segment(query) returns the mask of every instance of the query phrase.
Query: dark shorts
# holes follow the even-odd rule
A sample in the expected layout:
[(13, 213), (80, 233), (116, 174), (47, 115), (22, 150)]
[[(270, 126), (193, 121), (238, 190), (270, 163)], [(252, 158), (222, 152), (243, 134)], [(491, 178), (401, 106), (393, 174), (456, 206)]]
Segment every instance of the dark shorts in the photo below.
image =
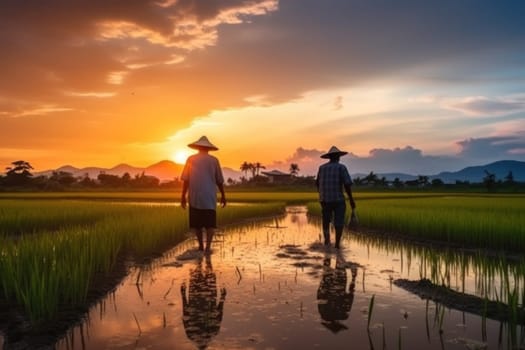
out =
[(338, 201), (336, 202), (321, 202), (322, 212), (322, 223), (324, 228), (328, 227), (331, 221), (335, 227), (343, 227), (345, 223), (344, 220), (345, 219), (346, 205), (345, 201)]
[(216, 211), (208, 209), (199, 209), (190, 207), (189, 212), (189, 224), (190, 228), (198, 229), (203, 228), (217, 228), (216, 217)]

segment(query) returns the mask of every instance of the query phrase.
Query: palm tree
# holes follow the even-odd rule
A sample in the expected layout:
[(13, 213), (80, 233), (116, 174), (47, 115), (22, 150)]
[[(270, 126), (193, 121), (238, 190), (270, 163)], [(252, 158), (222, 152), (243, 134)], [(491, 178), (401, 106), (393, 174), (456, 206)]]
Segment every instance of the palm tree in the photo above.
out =
[(514, 184), (514, 179), (513, 172), (511, 171), (509, 171), (507, 175), (504, 177), (505, 181), (505, 183), (510, 184)]
[(10, 167), (6, 167), (6, 172), (5, 183), (9, 185), (25, 185), (31, 182), (32, 174), (30, 171), (34, 168), (29, 164), (31, 163), (21, 160), (10, 163), (13, 165)]
[(368, 184), (373, 183), (371, 184), (376, 184), (379, 180), (378, 176), (372, 170), (364, 179), (367, 183)]
[(6, 167), (6, 176), (15, 175), (27, 177), (31, 177), (32, 175), (29, 170), (35, 169), (29, 164), (31, 163), (21, 160), (10, 163), (14, 166), (10, 167)]
[(496, 183), (496, 178), (495, 174), (491, 173), (486, 170), (485, 171), (486, 176), (483, 178), (483, 182), (489, 192), (490, 192)]
[(260, 163), (261, 162), (257, 162), (254, 164), (256, 175), (259, 176), (259, 173), (260, 169), (265, 169), (267, 168)]
[(255, 178), (256, 174), (256, 168), (254, 163), (248, 163), (249, 165), (249, 169), (252, 173), (252, 179)]
[(418, 181), (417, 179), (418, 183), (422, 186), (425, 186), (429, 184), (429, 180), (428, 176), (422, 175), (418, 175)]
[(243, 173), (244, 171), (245, 177), (247, 177), (247, 173), (251, 168), (251, 164), (245, 161), (241, 164), (240, 169)]
[(394, 187), (399, 188), (403, 186), (403, 184), (401, 180), (400, 181), (399, 177), (396, 177), (393, 182)]
[(289, 169), (292, 176), (296, 176), (299, 173), (300, 169), (298, 165), (299, 164), (293, 163), (291, 163)]

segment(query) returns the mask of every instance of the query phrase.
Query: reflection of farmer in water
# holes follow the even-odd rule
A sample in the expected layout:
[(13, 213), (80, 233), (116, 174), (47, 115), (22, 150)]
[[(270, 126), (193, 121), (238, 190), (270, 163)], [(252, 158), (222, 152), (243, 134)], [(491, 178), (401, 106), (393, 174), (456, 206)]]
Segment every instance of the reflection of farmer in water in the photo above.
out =
[(322, 279), (319, 286), (317, 294), (318, 304), (318, 310), (322, 319), (321, 323), (330, 330), (335, 333), (348, 328), (339, 321), (347, 319), (352, 306), (354, 297), (355, 281), (357, 273), (357, 267), (351, 266), (352, 278), (347, 293), (347, 275), (345, 267), (345, 262), (342, 257), (337, 257), (335, 269), (330, 266), (330, 258), (328, 257), (323, 260), (323, 272)]
[(216, 281), (216, 276), (212, 269), (211, 256), (207, 255), (204, 270), (203, 267), (203, 259), (201, 257), (195, 268), (190, 274), (189, 291), (187, 294), (185, 282), (182, 284), (181, 289), (183, 308), (183, 322), (187, 337), (194, 342), (195, 342), (199, 349), (205, 349), (212, 338), (218, 334), (223, 315), (223, 309), (226, 292), (225, 288), (221, 289), (219, 301), (218, 299)]

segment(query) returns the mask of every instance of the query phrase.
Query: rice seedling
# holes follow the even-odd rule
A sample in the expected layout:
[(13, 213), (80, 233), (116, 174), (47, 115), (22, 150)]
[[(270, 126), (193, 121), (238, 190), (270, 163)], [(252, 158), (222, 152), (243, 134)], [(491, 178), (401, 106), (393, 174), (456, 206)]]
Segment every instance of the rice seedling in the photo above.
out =
[[(407, 265), (411, 263), (419, 267), (419, 279), (429, 279), (433, 284), (438, 285), (467, 294), (475, 295), (481, 298), (486, 298), (492, 305), (494, 301), (502, 307), (499, 313), (510, 324), (523, 324), (523, 300), (525, 280), (525, 260), (503, 254), (495, 255), (483, 250), (460, 250), (453, 248), (437, 248), (427, 245), (420, 245), (410, 244), (398, 239), (390, 239), (374, 235), (354, 234), (352, 238), (362, 244), (380, 251), (386, 251), (390, 255), (394, 254), (410, 256), (410, 259), (401, 257), (397, 259)], [(436, 325), (440, 321), (439, 312), (435, 318)]]
[(55, 230), (65, 227), (72, 227), (80, 225), (89, 224), (105, 218), (109, 215), (118, 216), (126, 213), (129, 209), (122, 206), (118, 207), (109, 203), (100, 203), (73, 201), (53, 200), (0, 200), (0, 235), (8, 235), (38, 232), (45, 230)]
[[(360, 226), (375, 229), (382, 232), (391, 232), (426, 240), (436, 240), (473, 247), (487, 247), (512, 251), (523, 251), (525, 247), (525, 201), (523, 196), (478, 196), (469, 196), (453, 197), (449, 196), (429, 198), (425, 197), (362, 199), (358, 201), (360, 216)], [(318, 203), (308, 203), (309, 214), (320, 215), (320, 207)]]
[[(83, 203), (79, 205), (63, 202), (58, 203), (51, 201), (48, 211), (59, 229), (36, 230), (41, 220), (28, 211), (11, 211), (20, 221), (29, 220), (34, 226), (26, 231), (22, 228), (16, 236), (0, 235), (0, 297), (8, 302), (20, 304), (33, 324), (50, 319), (62, 308), (81, 304), (85, 302), (95, 276), (104, 275), (111, 271), (119, 257), (125, 255), (139, 261), (151, 254), (164, 250), (185, 238), (187, 231), (187, 212), (178, 207), (160, 207), (116, 206), (105, 203)], [(218, 211), (218, 224), (225, 225), (244, 219), (273, 215), (282, 212), (283, 203), (269, 203), (255, 206), (227, 207)], [(21, 208), (24, 204), (32, 208), (34, 203), (10, 203)], [(61, 210), (65, 216), (57, 215)]]
[(373, 307), (374, 307), (375, 293), (371, 298), (369, 303), (368, 312), (367, 329), (368, 333), (370, 330), (370, 325), (372, 317)]

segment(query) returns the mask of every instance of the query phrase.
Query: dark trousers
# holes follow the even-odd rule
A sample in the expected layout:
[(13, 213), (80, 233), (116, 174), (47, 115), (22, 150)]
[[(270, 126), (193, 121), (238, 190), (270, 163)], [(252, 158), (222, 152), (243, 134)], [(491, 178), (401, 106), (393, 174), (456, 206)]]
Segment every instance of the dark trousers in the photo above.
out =
[(344, 221), (346, 209), (346, 205), (345, 201), (338, 201), (334, 202), (321, 202), (322, 214), (322, 225), (325, 244), (330, 244), (330, 222), (332, 222), (336, 232), (336, 242), (335, 246), (339, 248), (339, 243), (341, 238), (344, 226)]

